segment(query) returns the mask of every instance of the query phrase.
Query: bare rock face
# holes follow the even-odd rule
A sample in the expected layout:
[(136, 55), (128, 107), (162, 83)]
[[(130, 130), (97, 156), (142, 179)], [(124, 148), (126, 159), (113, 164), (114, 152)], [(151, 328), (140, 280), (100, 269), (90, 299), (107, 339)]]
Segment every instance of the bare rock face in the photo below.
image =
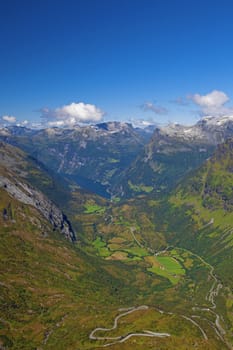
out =
[[(17, 148), (14, 147), (3, 142), (0, 142), (0, 187), (7, 191), (10, 196), (23, 203), (32, 206), (37, 209), (48, 222), (53, 226), (54, 230), (60, 231), (65, 237), (71, 241), (76, 241), (76, 237), (71, 225), (65, 214), (59, 209), (55, 203), (48, 198), (46, 195), (29, 181), (33, 176), (36, 173), (39, 179), (43, 179), (46, 174), (38, 167), (36, 163), (29, 160), (27, 154)], [(50, 178), (46, 177), (47, 181)]]
[(71, 241), (75, 241), (76, 237), (71, 225), (61, 210), (41, 192), (28, 185), (28, 184), (20, 181), (16, 181), (12, 178), (10, 178), (0, 175), (0, 187), (4, 188), (12, 197), (25, 204), (30, 205), (34, 207), (50, 222), (54, 229), (59, 230), (65, 237)]

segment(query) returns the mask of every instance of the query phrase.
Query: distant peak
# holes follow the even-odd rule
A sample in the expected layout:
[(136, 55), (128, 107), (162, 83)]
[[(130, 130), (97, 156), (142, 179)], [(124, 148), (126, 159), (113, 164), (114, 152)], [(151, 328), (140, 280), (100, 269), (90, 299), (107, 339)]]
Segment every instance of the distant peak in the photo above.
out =
[(132, 124), (126, 122), (114, 121), (108, 121), (110, 122), (105, 122), (97, 124), (95, 125), (100, 129), (102, 129), (108, 131), (117, 131), (125, 129), (132, 128)]
[(210, 125), (222, 125), (229, 122), (233, 122), (233, 115), (225, 115), (221, 116), (206, 116), (202, 117), (200, 121), (196, 124), (202, 124), (204, 123)]

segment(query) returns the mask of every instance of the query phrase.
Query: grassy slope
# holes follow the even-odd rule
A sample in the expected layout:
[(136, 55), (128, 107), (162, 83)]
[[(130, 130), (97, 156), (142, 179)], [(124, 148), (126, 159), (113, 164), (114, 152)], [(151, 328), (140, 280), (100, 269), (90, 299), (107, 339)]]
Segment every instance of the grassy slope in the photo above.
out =
[(166, 228), (164, 232), (167, 239), (170, 243), (180, 247), (186, 248), (200, 255), (215, 268), (215, 272), (223, 285), (220, 295), (217, 299), (217, 308), (222, 314), (227, 325), (230, 338), (232, 343), (233, 319), (232, 315), (233, 307), (233, 298), (232, 293), (233, 283), (232, 272), (233, 250), (233, 215), (232, 210), (233, 206), (233, 177), (232, 173), (233, 165), (233, 144), (231, 140), (219, 146), (213, 157), (212, 157), (196, 172), (183, 183), (170, 197), (168, 202), (164, 202), (160, 209), (160, 214), (166, 224)]
[(233, 216), (232, 212), (233, 206), (233, 177), (232, 173), (233, 165), (233, 154), (232, 141), (220, 146), (213, 157), (207, 161), (205, 165), (193, 176), (186, 181), (184, 185), (180, 186), (170, 200), (173, 210), (184, 214), (183, 219), (193, 229), (187, 231), (185, 236), (183, 230), (175, 236), (175, 240), (186, 246), (193, 245), (193, 248), (206, 255), (216, 266), (216, 268), (224, 270), (223, 278), (233, 285), (232, 272), (230, 268), (230, 262), (232, 261), (233, 231)]

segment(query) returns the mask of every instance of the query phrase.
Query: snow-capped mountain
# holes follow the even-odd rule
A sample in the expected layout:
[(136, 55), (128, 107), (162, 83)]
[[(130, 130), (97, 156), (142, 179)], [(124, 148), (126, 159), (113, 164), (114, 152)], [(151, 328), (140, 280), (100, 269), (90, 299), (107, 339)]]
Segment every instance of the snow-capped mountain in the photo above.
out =
[(209, 116), (205, 116), (199, 120), (196, 124), (190, 126), (186, 126), (179, 124), (170, 124), (164, 127), (160, 128), (160, 132), (168, 136), (173, 137), (177, 137), (184, 140), (194, 142), (202, 142), (209, 144), (216, 145), (223, 142), (228, 138), (233, 136), (233, 116), (221, 116), (217, 117)]
[(149, 143), (145, 145), (144, 150), (129, 167), (121, 175), (114, 189), (118, 196), (129, 197), (138, 194), (149, 192), (160, 194), (169, 191), (187, 173), (201, 165), (203, 161), (211, 155), (218, 144), (222, 143), (227, 139), (233, 137), (233, 116), (214, 117), (208, 116), (203, 118), (194, 125), (190, 126), (186, 126), (178, 124), (170, 124), (156, 129)]

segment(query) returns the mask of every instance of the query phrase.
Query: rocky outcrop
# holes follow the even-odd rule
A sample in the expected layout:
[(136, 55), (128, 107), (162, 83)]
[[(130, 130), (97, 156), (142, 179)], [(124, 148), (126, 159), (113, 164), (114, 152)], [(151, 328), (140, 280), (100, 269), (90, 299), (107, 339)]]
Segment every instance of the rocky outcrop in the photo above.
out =
[(41, 192), (30, 186), (27, 183), (0, 175), (0, 187), (4, 188), (12, 197), (25, 204), (30, 205), (36, 208), (51, 224), (55, 230), (59, 230), (65, 237), (71, 241), (76, 241), (76, 237), (70, 223), (62, 211), (51, 201)]

